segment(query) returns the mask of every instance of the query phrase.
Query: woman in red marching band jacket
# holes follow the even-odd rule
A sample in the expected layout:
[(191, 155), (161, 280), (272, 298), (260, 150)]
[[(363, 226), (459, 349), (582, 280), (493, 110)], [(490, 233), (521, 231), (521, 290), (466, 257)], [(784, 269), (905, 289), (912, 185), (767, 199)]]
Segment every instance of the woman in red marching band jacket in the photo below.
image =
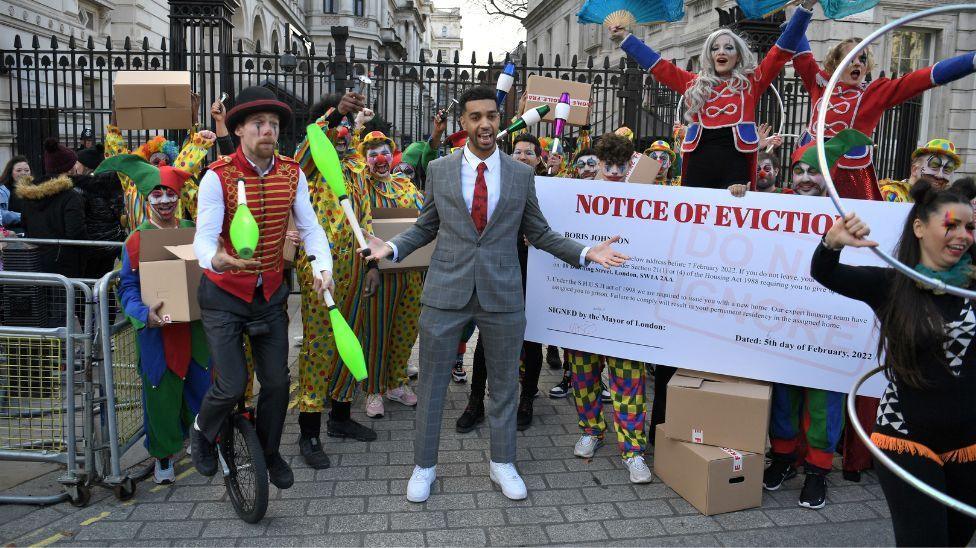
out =
[(760, 141), (755, 122), (756, 105), (761, 96), (796, 52), (812, 15), (811, 8), (817, 0), (804, 0), (802, 7), (796, 10), (778, 40), (759, 65), (743, 39), (728, 29), (715, 30), (705, 41), (701, 56), (704, 68), (697, 74), (679, 68), (620, 26), (610, 27), (611, 39), (620, 42), (621, 48), (644, 69), (662, 84), (683, 95), (687, 109), (685, 116), (689, 124), (683, 144), (682, 186), (726, 189), (732, 184), (749, 182), (754, 187), (756, 176), (755, 162)]
[[(952, 82), (976, 71), (976, 54), (971, 52), (941, 61), (932, 66), (913, 71), (899, 78), (877, 78), (869, 82), (864, 81), (874, 65), (870, 50), (864, 50), (844, 69), (838, 84), (833, 91), (826, 118), (825, 137), (829, 139), (845, 128), (853, 128), (869, 136), (874, 132), (885, 110), (902, 103), (926, 90)], [(834, 46), (827, 54), (823, 68), (819, 67), (813, 56), (808, 41), (803, 37), (792, 63), (811, 98), (812, 114), (810, 122), (800, 141), (801, 147), (816, 138), (816, 123), (819, 115), (820, 103), (828, 81), (840, 62), (861, 39), (849, 38)], [(845, 198), (883, 200), (873, 165), (872, 147), (860, 146), (848, 152), (833, 169), (832, 176), (839, 195)]]

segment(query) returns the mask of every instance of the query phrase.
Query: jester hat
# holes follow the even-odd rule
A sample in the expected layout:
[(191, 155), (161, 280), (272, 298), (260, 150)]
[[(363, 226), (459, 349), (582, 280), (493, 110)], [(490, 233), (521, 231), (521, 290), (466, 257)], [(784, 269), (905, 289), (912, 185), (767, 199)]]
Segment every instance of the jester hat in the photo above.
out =
[[(839, 132), (825, 143), (825, 153), (828, 164), (828, 169), (832, 169), (841, 156), (845, 154), (853, 148), (859, 146), (868, 146), (873, 144), (872, 140), (866, 135), (854, 129), (846, 129)], [(815, 140), (794, 150), (791, 160), (791, 167), (800, 162), (819, 168), (821, 172), (825, 171), (820, 167)]]
[(955, 162), (957, 166), (962, 164), (961, 158), (956, 151), (954, 143), (947, 139), (938, 138), (929, 141), (925, 146), (917, 148), (911, 155), (912, 162), (919, 156), (926, 154), (935, 154), (948, 156)]
[(115, 171), (124, 174), (134, 182), (137, 190), (141, 196), (146, 197), (159, 185), (170, 189), (179, 194), (187, 180), (191, 178), (190, 174), (182, 170), (169, 166), (162, 166), (158, 168), (150, 164), (147, 160), (136, 154), (124, 154), (111, 157), (102, 162), (94, 172), (96, 174)]

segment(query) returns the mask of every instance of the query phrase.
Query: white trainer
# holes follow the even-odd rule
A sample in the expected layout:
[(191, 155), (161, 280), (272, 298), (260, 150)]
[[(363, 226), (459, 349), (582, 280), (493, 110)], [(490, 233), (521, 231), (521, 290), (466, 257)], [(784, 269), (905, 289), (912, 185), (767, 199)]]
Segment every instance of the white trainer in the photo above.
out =
[(645, 462), (643, 456), (635, 456), (625, 460), (625, 463), (629, 471), (631, 483), (639, 484), (652, 482), (652, 474)]
[(156, 459), (154, 470), (154, 483), (161, 485), (172, 484), (175, 480), (175, 472), (171, 459), (168, 459), (168, 466), (164, 469), (160, 459)]
[(497, 463), (490, 460), (489, 471), (489, 476), (492, 482), (498, 485), (506, 497), (512, 500), (522, 500), (527, 498), (527, 490), (523, 481), (512, 463)]
[(412, 388), (408, 385), (403, 385), (403, 386), (387, 391), (386, 395), (387, 399), (400, 403), (407, 406), (416, 406), (418, 399)]
[(603, 443), (603, 439), (598, 437), (585, 434), (583, 434), (574, 446), (574, 455), (581, 458), (591, 458), (594, 456), (595, 452)]
[(430, 494), (430, 487), (436, 478), (436, 466), (425, 468), (416, 465), (408, 484), (407, 489), (407, 497), (408, 501), (418, 503), (426, 501)]

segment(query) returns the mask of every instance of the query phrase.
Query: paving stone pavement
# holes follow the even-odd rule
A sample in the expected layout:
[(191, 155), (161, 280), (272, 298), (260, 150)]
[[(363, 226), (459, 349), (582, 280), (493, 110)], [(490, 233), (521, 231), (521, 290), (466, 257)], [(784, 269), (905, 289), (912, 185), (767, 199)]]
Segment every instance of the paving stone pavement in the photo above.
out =
[[(199, 477), (186, 457), (177, 464), (178, 483), (157, 487), (149, 481), (140, 483), (134, 501), (118, 502), (109, 491), (96, 486), (91, 505), (80, 510), (65, 503), (48, 507), (0, 506), (0, 540), (5, 545), (243, 546), (320, 545), (324, 546), (517, 545), (892, 545), (893, 537), (888, 511), (875, 476), (868, 472), (859, 483), (845, 482), (837, 471), (829, 476), (828, 505), (818, 512), (797, 507), (802, 476), (788, 481), (780, 491), (764, 493), (762, 508), (705, 517), (657, 479), (649, 485), (632, 485), (613, 444), (606, 444), (591, 461), (573, 458), (572, 450), (579, 433), (571, 399), (551, 400), (544, 395), (561, 375), (544, 365), (532, 428), (518, 434), (518, 466), (530, 491), (527, 501), (509, 502), (488, 480), (488, 425), (467, 434), (457, 434), (452, 425), (465, 406), (469, 386), (452, 384), (444, 418), (438, 474), (430, 499), (424, 504), (409, 503), (405, 497), (406, 482), (412, 470), (412, 438), (414, 410), (392, 402), (386, 404), (386, 417), (375, 420), (365, 417), (363, 400), (354, 403), (355, 418), (377, 429), (378, 439), (370, 443), (323, 438), (334, 468), (318, 471), (308, 469), (297, 452), (297, 412), (291, 411), (281, 449), (295, 471), (296, 484), (284, 492), (272, 487), (268, 515), (260, 524), (248, 525), (236, 518), (220, 479)], [(54, 492), (58, 489), (49, 475), (19, 487), (18, 492)], [(470, 367), (474, 344), (469, 344), (466, 364)], [(300, 322), (292, 324), (292, 334), (300, 334)]]

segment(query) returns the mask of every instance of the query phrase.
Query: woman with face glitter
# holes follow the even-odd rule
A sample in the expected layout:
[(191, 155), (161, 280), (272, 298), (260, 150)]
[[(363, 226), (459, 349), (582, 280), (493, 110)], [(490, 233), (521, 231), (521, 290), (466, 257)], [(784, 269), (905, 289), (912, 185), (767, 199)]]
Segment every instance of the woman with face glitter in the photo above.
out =
[[(902, 103), (931, 88), (952, 82), (976, 71), (976, 55), (972, 52), (941, 61), (932, 66), (913, 71), (898, 78), (878, 78), (866, 83), (866, 78), (874, 67), (874, 57), (868, 48), (861, 52), (847, 67), (843, 67), (840, 81), (833, 91), (826, 119), (825, 138), (831, 138), (843, 129), (852, 128), (870, 136), (878, 125), (885, 110)], [(811, 98), (812, 109), (810, 122), (799, 143), (802, 147), (816, 138), (816, 122), (819, 116), (820, 102), (829, 80), (841, 61), (861, 40), (857, 38), (846, 39), (829, 50), (822, 69), (813, 57), (809, 44), (804, 36), (793, 64)], [(831, 174), (841, 198), (883, 200), (873, 165), (873, 149), (869, 146), (855, 148), (848, 152), (833, 169)]]
[[(409, 406), (416, 406), (417, 398), (408, 383), (407, 362), (418, 335), (418, 324), (423, 277), (420, 271), (383, 273), (379, 288), (373, 288), (376, 297), (366, 303), (366, 317), (367, 327), (363, 344), (369, 369), (366, 385), (367, 401), (366, 412), (369, 417), (379, 417), (384, 414), (383, 395), (388, 399)], [(423, 204), (423, 195), (404, 174), (392, 173), (392, 161), (397, 148), (395, 142), (380, 131), (373, 131), (364, 135), (358, 149), (367, 164), (364, 182), (369, 208), (406, 208), (420, 210)]]
[(620, 43), (622, 49), (659, 82), (684, 96), (687, 109), (684, 117), (689, 124), (682, 147), (682, 186), (725, 189), (734, 184), (748, 184), (753, 188), (756, 181), (756, 155), (760, 141), (755, 121), (757, 101), (796, 52), (812, 14), (810, 10), (817, 0), (804, 0), (802, 7), (797, 8), (776, 43), (759, 64), (744, 39), (727, 29), (716, 30), (705, 40), (701, 55), (704, 67), (697, 73), (691, 73), (674, 65), (621, 26), (610, 27), (611, 39)]

